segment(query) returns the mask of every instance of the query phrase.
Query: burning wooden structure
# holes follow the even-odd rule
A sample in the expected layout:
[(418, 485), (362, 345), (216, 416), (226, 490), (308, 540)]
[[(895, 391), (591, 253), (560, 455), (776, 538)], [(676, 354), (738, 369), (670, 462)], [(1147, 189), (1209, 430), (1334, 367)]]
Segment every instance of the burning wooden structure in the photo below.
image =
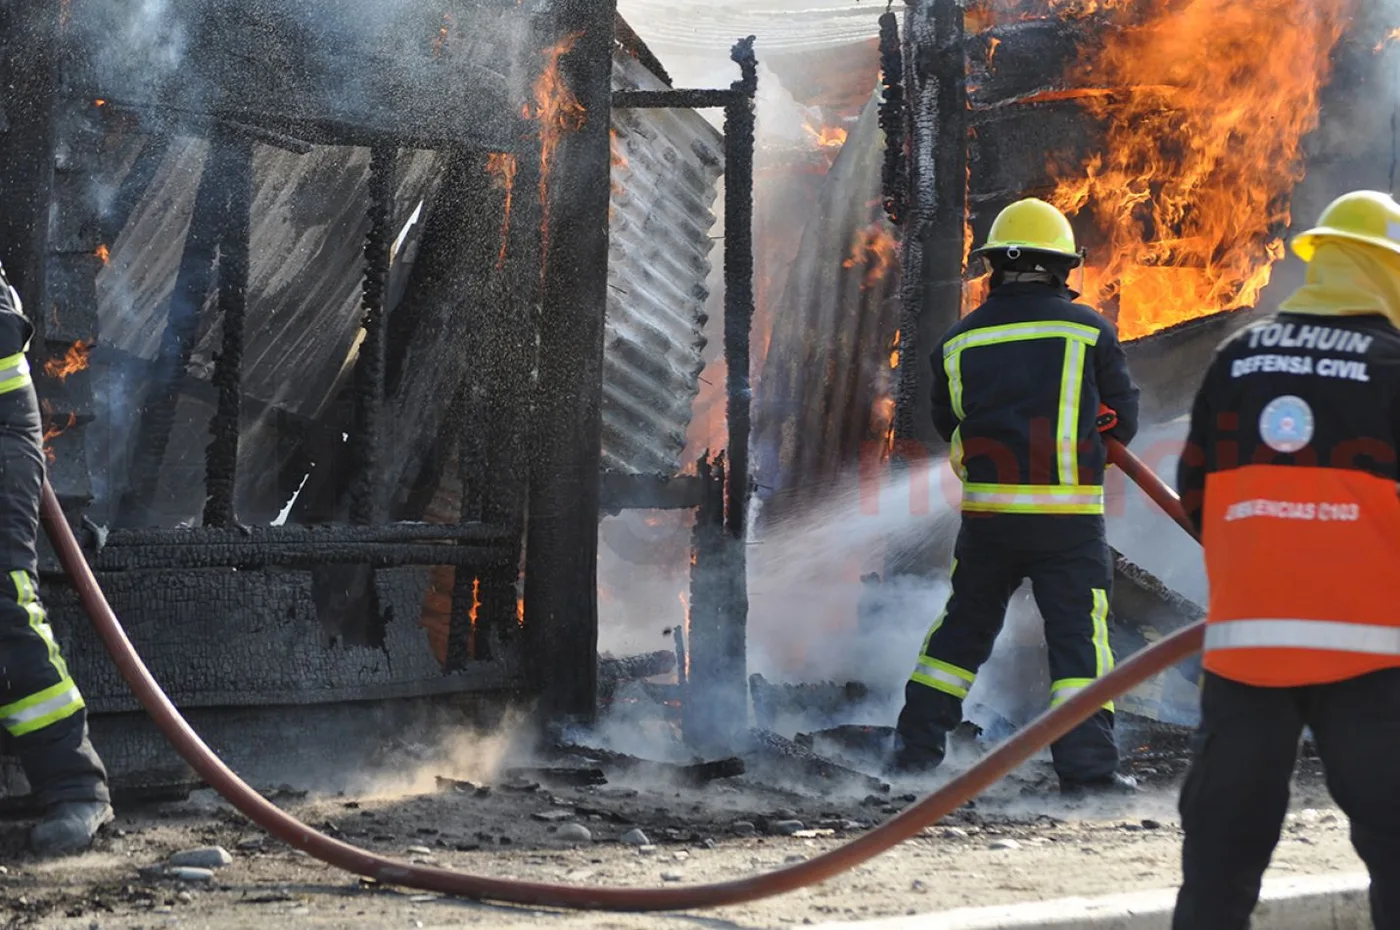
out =
[[(8, 100), (0, 156), (10, 203), (0, 223), (0, 252), (39, 329), (31, 350), (45, 412), (52, 481), (73, 523), (84, 528), (98, 578), (153, 672), (217, 747), (239, 760), (276, 751), (266, 734), (296, 720), (278, 739), (290, 746), (353, 702), (377, 701), (389, 727), (416, 701), (491, 691), (537, 696), (553, 718), (589, 716), (597, 687), (596, 547), (599, 513), (642, 506), (699, 507), (711, 488), (698, 477), (676, 475), (698, 377), (718, 178), (726, 174), (727, 356), (747, 359), (751, 263), (746, 257), (755, 70), (752, 42), (735, 47), (740, 79), (720, 91), (680, 91), (608, 1), (265, 3), (44, 0), (0, 4)], [(117, 775), (170, 763), (83, 618), (51, 559), (42, 568), (50, 613), (95, 717), (95, 739)], [(742, 538), (747, 463), (733, 453), (719, 485), (723, 538)], [(731, 384), (732, 449), (747, 449), (747, 383)], [(720, 609), (742, 622), (743, 585), (730, 583)], [(692, 111), (718, 105), (728, 113), (723, 135)], [(743, 576), (742, 547), (724, 546), (725, 571)]]
[[(1296, 263), (1282, 263), (1286, 238), (1344, 188), (1395, 189), (1394, 94), (1375, 90), (1393, 85), (1397, 31), (1381, 9), (1345, 0), (1309, 4), (1043, 0), (910, 0), (881, 18), (878, 51), (868, 37), (853, 37), (849, 50), (881, 65), (878, 87), (866, 67), (831, 68), (820, 83), (823, 100), (852, 99), (854, 88), (872, 96), (813, 199), (816, 203), (782, 283), (757, 310), (774, 331), (755, 335), (767, 345), (754, 451), (765, 517), (779, 522), (845, 480), (942, 452), (929, 417), (929, 350), (943, 331), (976, 302), (983, 283), (967, 254), (1003, 206), (1027, 194), (1050, 199), (1068, 213), (1089, 256), (1078, 290), (1119, 325), (1135, 375), (1144, 388), (1145, 422), (1164, 425), (1185, 413), (1208, 354), (1228, 332), (1267, 311), (1302, 277)], [(1113, 608), (1126, 651), (1195, 617), (1192, 606), (1126, 559), (1120, 560)], [(937, 557), (903, 552), (887, 569), (924, 573)], [(1157, 454), (1151, 464), (1170, 467), (1173, 456)], [(887, 240), (896, 257), (870, 246)]]

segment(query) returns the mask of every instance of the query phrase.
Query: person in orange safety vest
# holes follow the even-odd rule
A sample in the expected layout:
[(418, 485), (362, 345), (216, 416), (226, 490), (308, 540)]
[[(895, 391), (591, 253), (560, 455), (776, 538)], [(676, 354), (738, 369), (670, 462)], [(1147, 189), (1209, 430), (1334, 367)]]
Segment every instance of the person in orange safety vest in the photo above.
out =
[(1177, 479), (1187, 513), (1202, 536), (1210, 593), (1204, 652), (1200, 727), (1179, 804), (1184, 832), (1183, 871), (1173, 930), (1247, 929), (1288, 807), (1290, 782), (1303, 729), (1311, 728), (1333, 797), (1350, 819), (1353, 844), (1371, 873), (1371, 917), (1378, 928), (1400, 928), (1400, 498), (1397, 494), (1397, 448), (1400, 437), (1400, 205), (1385, 194), (1361, 190), (1342, 196), (1325, 209), (1317, 226), (1294, 239), (1292, 250), (1308, 265), (1306, 284), (1281, 304), (1277, 314), (1246, 327), (1220, 346), (1196, 397)]

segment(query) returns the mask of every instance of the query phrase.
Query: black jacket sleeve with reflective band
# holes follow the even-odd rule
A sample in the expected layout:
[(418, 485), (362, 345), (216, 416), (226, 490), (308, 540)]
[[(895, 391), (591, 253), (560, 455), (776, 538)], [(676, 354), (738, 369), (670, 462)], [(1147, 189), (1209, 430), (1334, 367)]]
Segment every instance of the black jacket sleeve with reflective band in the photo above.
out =
[(958, 322), (942, 339), (930, 361), (933, 367), (932, 409), (935, 427), (963, 462), (967, 485), (1023, 486), (1027, 485), (1102, 486), (1107, 452), (1095, 423), (1101, 402), (1118, 412), (1117, 437), (1130, 442), (1138, 428), (1139, 396), (1113, 325), (1098, 312), (1073, 302), (1070, 292), (1034, 284), (1012, 284), (996, 289), (986, 303)]
[[(1194, 401), (1188, 438), (1179, 463), (1177, 483), (1187, 513), (1199, 532), (1202, 526), (1205, 483), (1209, 474), (1251, 465), (1311, 466), (1358, 470), (1393, 481), (1397, 479), (1397, 438), (1400, 434), (1400, 335), (1383, 316), (1322, 317), (1283, 313), (1254, 324), (1225, 341), (1217, 351)], [(1269, 429), (1280, 430), (1280, 417), (1302, 408), (1287, 400), (1269, 408), (1277, 399), (1300, 398), (1312, 415), (1297, 438), (1307, 437), (1307, 444), (1295, 452), (1280, 451), (1266, 443), (1263, 434), (1266, 407), (1270, 410)]]
[(24, 352), (33, 334), (33, 328), (22, 312), (22, 307), (5, 273), (3, 266), (0, 266), (0, 358), (6, 358)]

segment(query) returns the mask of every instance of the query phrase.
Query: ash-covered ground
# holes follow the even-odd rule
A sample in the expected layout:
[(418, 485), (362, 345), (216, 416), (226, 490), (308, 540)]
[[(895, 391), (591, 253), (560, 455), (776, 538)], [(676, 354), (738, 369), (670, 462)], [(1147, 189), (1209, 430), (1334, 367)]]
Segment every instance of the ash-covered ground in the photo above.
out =
[[(176, 802), (127, 806), (88, 855), (41, 863), (23, 853), (25, 821), (0, 822), (0, 926), (7, 928), (112, 928), (413, 927), (780, 927), (1172, 885), (1178, 879), (1179, 833), (1174, 803), (1187, 752), (1183, 732), (1147, 724), (1123, 732), (1137, 739), (1126, 766), (1145, 781), (1142, 795), (1121, 801), (1071, 803), (1058, 798), (1047, 762), (1034, 760), (980, 798), (888, 853), (827, 883), (767, 901), (690, 915), (587, 915), (468, 902), (367, 883), (320, 864), (266, 836), (206, 788)], [(898, 783), (872, 791), (872, 779), (792, 760), (770, 743), (740, 756), (745, 774), (728, 776), (724, 767), (646, 766), (615, 751), (588, 755), (581, 732), (566, 752), (472, 740), (478, 751), (445, 753), (386, 772), (341, 793), (285, 787), (271, 792), (274, 802), (326, 833), (386, 855), (474, 873), (545, 882), (640, 886), (727, 880), (783, 866), (834, 848), (903, 810), (929, 789), (974, 762), (983, 747), (968, 733), (959, 740), (947, 767), (932, 783)], [(1314, 760), (1303, 759), (1291, 816), (1274, 872), (1357, 871), (1344, 818), (1330, 806)], [(210, 845), (224, 848), (231, 862), (205, 872), (172, 872), (172, 855)], [(868, 770), (858, 752), (842, 761)]]

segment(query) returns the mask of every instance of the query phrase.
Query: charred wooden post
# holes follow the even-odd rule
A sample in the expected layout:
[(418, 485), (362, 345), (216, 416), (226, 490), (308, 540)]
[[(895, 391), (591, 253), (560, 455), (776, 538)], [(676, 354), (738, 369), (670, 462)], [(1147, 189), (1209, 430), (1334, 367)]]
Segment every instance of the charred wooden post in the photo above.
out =
[(200, 318), (215, 282), (216, 252), (228, 209), (229, 179), (238, 174), (239, 151), (247, 144), (230, 132), (217, 128), (209, 136), (209, 146), (178, 273), (169, 304), (168, 319), (137, 432), (128, 486), (122, 500), (118, 520), (119, 524), (148, 526), (158, 522), (155, 500), (166, 451), (175, 422), (183, 379), (190, 363)]
[[(930, 381), (933, 372), (931, 350), (943, 333), (960, 318), (967, 195), (967, 137), (966, 65), (963, 38), (963, 12), (956, 0), (916, 0), (908, 5), (905, 23), (904, 53), (909, 149), (909, 197), (903, 241), (899, 358), (892, 468), (900, 471), (943, 445), (932, 426)], [(913, 546), (889, 554), (887, 567), (892, 574), (928, 571), (933, 560), (931, 546)]]
[(966, 202), (967, 139), (966, 98), (962, 11), (956, 0), (918, 0), (909, 4), (906, 16), (906, 79), (910, 98), (911, 196), (905, 245), (900, 354), (901, 361), (896, 417), (896, 437), (932, 446), (938, 441), (932, 430), (929, 383), (932, 371), (928, 353), (943, 332), (960, 318)]
[(736, 587), (743, 582), (742, 564), (737, 571), (733, 563), (737, 547), (724, 526), (725, 486), (733, 487), (732, 477), (726, 482), (726, 464), (722, 453), (713, 460), (705, 458), (698, 465), (698, 474), (708, 493), (697, 511), (692, 537), (692, 560), (688, 626), (685, 645), (688, 654), (682, 658), (683, 703), (682, 707), (683, 733), (686, 743), (703, 754), (726, 753), (734, 748), (737, 737), (747, 728), (748, 702), (745, 629), (741, 616), (736, 616), (736, 605), (747, 605), (743, 590)]
[(558, 58), (561, 81), (582, 108), (582, 126), (540, 125), (544, 145), (555, 145), (547, 162), (542, 159), (540, 192), (545, 218), (539, 334), (539, 382), (537, 386), (524, 598), (527, 663), (534, 679), (544, 685), (543, 708), (549, 715), (594, 715), (597, 672), (597, 559), (602, 429), (602, 372), (609, 244), (611, 85), (615, 0), (565, 0), (555, 6), (548, 28), (554, 35), (538, 47), (552, 48), (561, 40), (572, 48)]
[(880, 126), (885, 138), (884, 164), (882, 171), (883, 205), (889, 219), (897, 228), (903, 225), (908, 203), (908, 166), (906, 122), (906, 106), (904, 94), (904, 63), (897, 16), (890, 10), (880, 16), (880, 42), (881, 76), (883, 92), (880, 107)]
[(481, 348), (490, 384), (477, 422), (485, 451), (480, 479), (482, 519), (511, 529), (513, 542), (509, 557), (482, 569), (476, 636), (477, 660), (498, 658), (503, 647), (518, 641), (524, 614), (520, 586), (530, 468), (527, 443), (532, 415), (533, 377), (538, 358), (536, 345), (541, 305), (539, 264), (542, 252), (542, 206), (537, 193), (540, 183), (540, 153), (537, 138), (522, 138), (515, 154), (496, 156), (492, 184), (507, 211), (498, 237), (503, 251), (497, 259), (493, 288), (501, 307), (500, 315)]
[(753, 200), (753, 173), (755, 120), (754, 101), (757, 90), (757, 65), (753, 35), (735, 45), (730, 56), (741, 68), (741, 77), (731, 88), (742, 95), (725, 106), (725, 357), (726, 361), (729, 474), (729, 490), (726, 508), (726, 525), (731, 536), (741, 544), (745, 541), (746, 514), (750, 495), (749, 472), (749, 441), (751, 424), (750, 345), (754, 309)]
[(385, 375), (387, 328), (385, 294), (390, 262), (390, 250), (394, 234), (391, 227), (395, 192), (395, 172), (397, 149), (381, 144), (371, 149), (370, 184), (370, 228), (365, 241), (365, 267), (362, 290), (364, 340), (361, 345), (355, 371), (355, 431), (351, 439), (352, 462), (351, 521), (363, 525), (382, 519), (377, 469), (381, 438), (380, 424), (385, 398)]
[(215, 359), (213, 383), (218, 392), (218, 405), (209, 427), (212, 438), (206, 452), (206, 501), (202, 522), (207, 526), (227, 527), (235, 520), (234, 506), (241, 424), (242, 368), (250, 261), (249, 252), (254, 190), (253, 144), (245, 138), (231, 142), (228, 163), (228, 210), (219, 243), (219, 309), (223, 319), (222, 343)]

